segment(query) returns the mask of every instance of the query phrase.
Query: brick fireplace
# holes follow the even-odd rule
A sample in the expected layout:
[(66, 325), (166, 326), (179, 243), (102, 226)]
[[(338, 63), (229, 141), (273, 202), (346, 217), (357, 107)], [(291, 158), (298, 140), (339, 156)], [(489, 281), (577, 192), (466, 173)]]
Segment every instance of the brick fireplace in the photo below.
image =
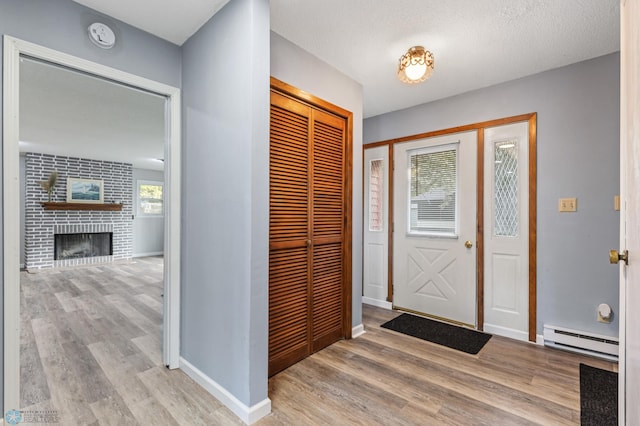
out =
[[(25, 236), (25, 269), (32, 270), (69, 266), (105, 263), (132, 258), (132, 202), (132, 165), (126, 163), (110, 162), (33, 153), (26, 153)], [(59, 178), (51, 202), (66, 202), (66, 185), (67, 177), (73, 177), (91, 179), (102, 179), (104, 183), (104, 195), (105, 203), (112, 203), (117, 200), (123, 204), (122, 211), (86, 210), (45, 210), (40, 202), (47, 202), (47, 194), (39, 185), (39, 181), (45, 181), (53, 170), (58, 170)], [(55, 236), (62, 234), (111, 234), (111, 254), (105, 254), (95, 248), (81, 250), (77, 248), (63, 259), (55, 259)], [(88, 240), (95, 239), (89, 236)]]

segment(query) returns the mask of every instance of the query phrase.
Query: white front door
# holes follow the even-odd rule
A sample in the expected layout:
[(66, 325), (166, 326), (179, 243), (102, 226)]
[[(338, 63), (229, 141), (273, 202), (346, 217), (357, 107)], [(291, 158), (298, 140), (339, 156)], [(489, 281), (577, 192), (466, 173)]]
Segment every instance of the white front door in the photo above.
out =
[(640, 342), (640, 274), (640, 192), (640, 121), (640, 50), (640, 1), (621, 1), (621, 141), (620, 145), (621, 165), (621, 228), (620, 249), (628, 249), (629, 265), (621, 261), (620, 282), (620, 333), (619, 424), (634, 425), (640, 424)]
[(388, 236), (389, 158), (389, 146), (380, 146), (364, 150), (364, 241), (363, 302), (384, 307), (390, 307), (388, 300)]
[(527, 341), (529, 337), (529, 314), (528, 310), (529, 294), (529, 235), (528, 198), (529, 194), (528, 121), (484, 129), (484, 137), (484, 315), (484, 331), (520, 340)]
[(476, 216), (477, 131), (473, 131), (395, 144), (394, 149), (394, 191), (393, 284), (394, 288), (393, 303), (395, 308), (416, 312), (472, 326), (476, 325)]

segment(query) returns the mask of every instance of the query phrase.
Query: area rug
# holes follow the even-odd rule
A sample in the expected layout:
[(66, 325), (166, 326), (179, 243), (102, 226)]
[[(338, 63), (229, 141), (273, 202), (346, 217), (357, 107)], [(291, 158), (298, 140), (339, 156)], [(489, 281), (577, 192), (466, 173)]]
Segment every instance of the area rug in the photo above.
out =
[(490, 334), (475, 331), (467, 328), (456, 326), (414, 315), (404, 313), (397, 317), (381, 325), (381, 327), (438, 344), (470, 354), (477, 354), (491, 338)]
[(609, 425), (616, 426), (618, 423), (618, 374), (613, 372), (589, 366), (584, 364), (580, 364), (580, 388), (581, 426), (605, 426)]

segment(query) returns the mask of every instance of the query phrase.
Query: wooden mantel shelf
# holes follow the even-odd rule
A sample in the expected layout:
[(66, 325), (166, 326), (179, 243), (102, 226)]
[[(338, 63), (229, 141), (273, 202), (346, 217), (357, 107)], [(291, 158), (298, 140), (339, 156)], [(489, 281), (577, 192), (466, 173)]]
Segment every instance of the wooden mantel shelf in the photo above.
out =
[(41, 202), (41, 204), (45, 210), (85, 210), (108, 211), (121, 211), (124, 204), (108, 203), (103, 204), (87, 203), (78, 203), (56, 202)]

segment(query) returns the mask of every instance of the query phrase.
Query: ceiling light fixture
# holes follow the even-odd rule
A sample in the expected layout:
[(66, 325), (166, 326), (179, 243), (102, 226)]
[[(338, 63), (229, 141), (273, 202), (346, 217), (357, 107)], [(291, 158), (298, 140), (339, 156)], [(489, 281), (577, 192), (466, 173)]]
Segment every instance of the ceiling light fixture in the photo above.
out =
[(405, 83), (412, 84), (419, 83), (426, 80), (432, 73), (434, 69), (434, 57), (432, 53), (421, 46), (413, 46), (399, 60), (397, 75), (400, 80)]

